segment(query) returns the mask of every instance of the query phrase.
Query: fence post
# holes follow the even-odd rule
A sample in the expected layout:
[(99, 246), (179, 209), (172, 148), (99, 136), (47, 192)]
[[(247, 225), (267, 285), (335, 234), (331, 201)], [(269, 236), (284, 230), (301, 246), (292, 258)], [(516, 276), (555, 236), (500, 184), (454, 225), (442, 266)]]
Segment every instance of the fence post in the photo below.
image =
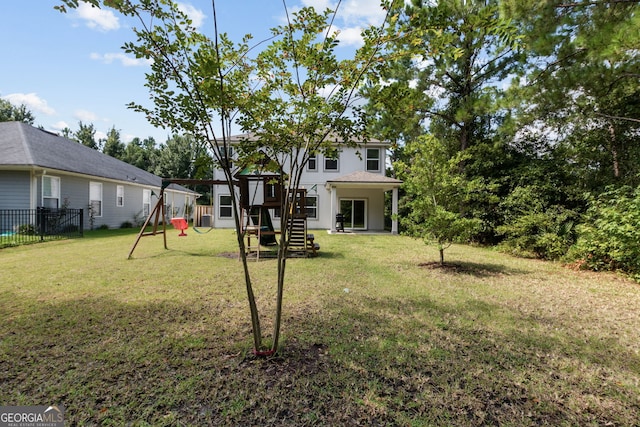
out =
[(45, 208), (41, 207), (38, 207), (37, 210), (38, 226), (38, 230), (41, 242), (42, 241), (44, 240), (46, 224), (45, 213)]

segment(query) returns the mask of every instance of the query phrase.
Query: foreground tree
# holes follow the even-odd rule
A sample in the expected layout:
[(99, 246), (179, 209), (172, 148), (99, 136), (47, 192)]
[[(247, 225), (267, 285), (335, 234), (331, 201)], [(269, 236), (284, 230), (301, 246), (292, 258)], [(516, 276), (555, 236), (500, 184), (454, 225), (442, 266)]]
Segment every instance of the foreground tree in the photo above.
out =
[[(356, 110), (351, 105), (362, 75), (376, 54), (376, 47), (368, 44), (355, 59), (338, 61), (334, 51), (338, 42), (329, 22), (337, 12), (316, 13), (314, 9), (305, 8), (289, 16), (284, 2), (288, 23), (273, 30), (272, 40), (268, 47), (254, 59), (250, 58), (249, 35), (237, 46), (216, 29), (212, 39), (193, 30), (190, 19), (170, 0), (110, 1), (86, 0), (94, 5), (109, 6), (139, 20), (140, 27), (135, 30), (138, 41), (124, 45), (127, 52), (153, 60), (152, 70), (146, 77), (154, 107), (131, 103), (131, 107), (144, 113), (154, 125), (168, 127), (177, 133), (189, 135), (210, 147), (215, 160), (224, 173), (233, 207), (238, 245), (243, 267), (252, 325), (255, 354), (269, 355), (277, 351), (279, 343), (288, 239), (287, 214), (295, 201), (301, 174), (310, 155), (334, 149), (341, 143), (349, 143), (364, 127)], [(281, 209), (284, 214), (278, 254), (278, 272), (274, 329), (270, 345), (263, 341), (259, 315), (247, 258), (239, 205), (234, 186), (234, 167), (242, 167), (261, 163), (262, 169), (287, 173), (280, 183), (286, 188)], [(229, 138), (231, 126), (236, 119), (243, 128), (258, 135), (261, 141), (242, 141), (236, 149), (238, 157), (230, 161)], [(77, 7), (78, 0), (63, 0), (63, 7)], [(266, 163), (258, 145), (272, 161)], [(215, 0), (213, 6), (214, 24), (216, 20)], [(375, 39), (376, 31), (369, 33)]]

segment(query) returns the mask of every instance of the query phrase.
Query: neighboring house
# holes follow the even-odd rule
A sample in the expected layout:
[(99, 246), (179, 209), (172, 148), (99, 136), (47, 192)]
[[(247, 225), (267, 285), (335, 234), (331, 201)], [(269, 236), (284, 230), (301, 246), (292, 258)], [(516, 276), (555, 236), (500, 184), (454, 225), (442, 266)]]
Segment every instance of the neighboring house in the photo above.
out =
[[(381, 141), (371, 140), (355, 148), (341, 147), (336, 158), (327, 157), (320, 154), (310, 160), (302, 176), (301, 185), (307, 191), (306, 200), (308, 219), (308, 228), (336, 231), (336, 214), (341, 213), (345, 218), (344, 229), (350, 231), (385, 231), (385, 193), (391, 192), (391, 233), (397, 233), (398, 190), (402, 181), (385, 176), (387, 158), (386, 154), (389, 144)], [(216, 214), (215, 223), (217, 227), (234, 227), (230, 196), (227, 188), (223, 186), (215, 187)], [(231, 145), (251, 136), (247, 134), (230, 137)], [(277, 228), (279, 218), (277, 210), (270, 210)], [(214, 179), (223, 179), (222, 171), (217, 171)]]
[[(84, 228), (106, 226), (117, 229), (125, 222), (134, 223), (144, 220), (155, 204), (162, 184), (162, 178), (76, 142), (20, 122), (0, 122), (0, 210), (14, 209), (59, 208), (64, 207), (84, 210)], [(197, 193), (173, 184), (166, 191), (167, 208), (168, 216), (184, 216), (186, 206), (193, 207)]]

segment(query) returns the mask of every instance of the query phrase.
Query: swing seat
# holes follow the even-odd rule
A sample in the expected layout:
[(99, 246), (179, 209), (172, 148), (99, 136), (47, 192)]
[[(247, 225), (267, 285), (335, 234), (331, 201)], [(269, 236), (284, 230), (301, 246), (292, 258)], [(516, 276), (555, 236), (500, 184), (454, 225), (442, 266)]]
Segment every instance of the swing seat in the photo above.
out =
[(188, 228), (188, 224), (186, 220), (183, 218), (172, 218), (171, 220), (171, 224), (172, 224), (174, 228), (178, 229), (182, 232), (178, 235), (180, 236), (187, 236), (187, 234), (183, 231)]

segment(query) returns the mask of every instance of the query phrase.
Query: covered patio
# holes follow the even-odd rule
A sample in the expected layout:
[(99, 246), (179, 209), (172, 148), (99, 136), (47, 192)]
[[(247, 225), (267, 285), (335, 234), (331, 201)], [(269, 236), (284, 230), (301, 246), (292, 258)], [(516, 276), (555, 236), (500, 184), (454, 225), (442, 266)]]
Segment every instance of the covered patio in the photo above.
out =
[[(330, 194), (331, 206), (331, 218), (335, 219), (337, 214), (342, 214), (344, 221), (344, 229), (353, 232), (381, 232), (385, 230), (384, 218), (385, 202), (385, 192), (392, 191), (392, 213), (391, 234), (398, 234), (397, 216), (398, 210), (398, 189), (403, 181), (364, 171), (357, 171), (326, 182), (325, 187)], [(330, 231), (336, 233), (336, 221), (333, 219)]]

